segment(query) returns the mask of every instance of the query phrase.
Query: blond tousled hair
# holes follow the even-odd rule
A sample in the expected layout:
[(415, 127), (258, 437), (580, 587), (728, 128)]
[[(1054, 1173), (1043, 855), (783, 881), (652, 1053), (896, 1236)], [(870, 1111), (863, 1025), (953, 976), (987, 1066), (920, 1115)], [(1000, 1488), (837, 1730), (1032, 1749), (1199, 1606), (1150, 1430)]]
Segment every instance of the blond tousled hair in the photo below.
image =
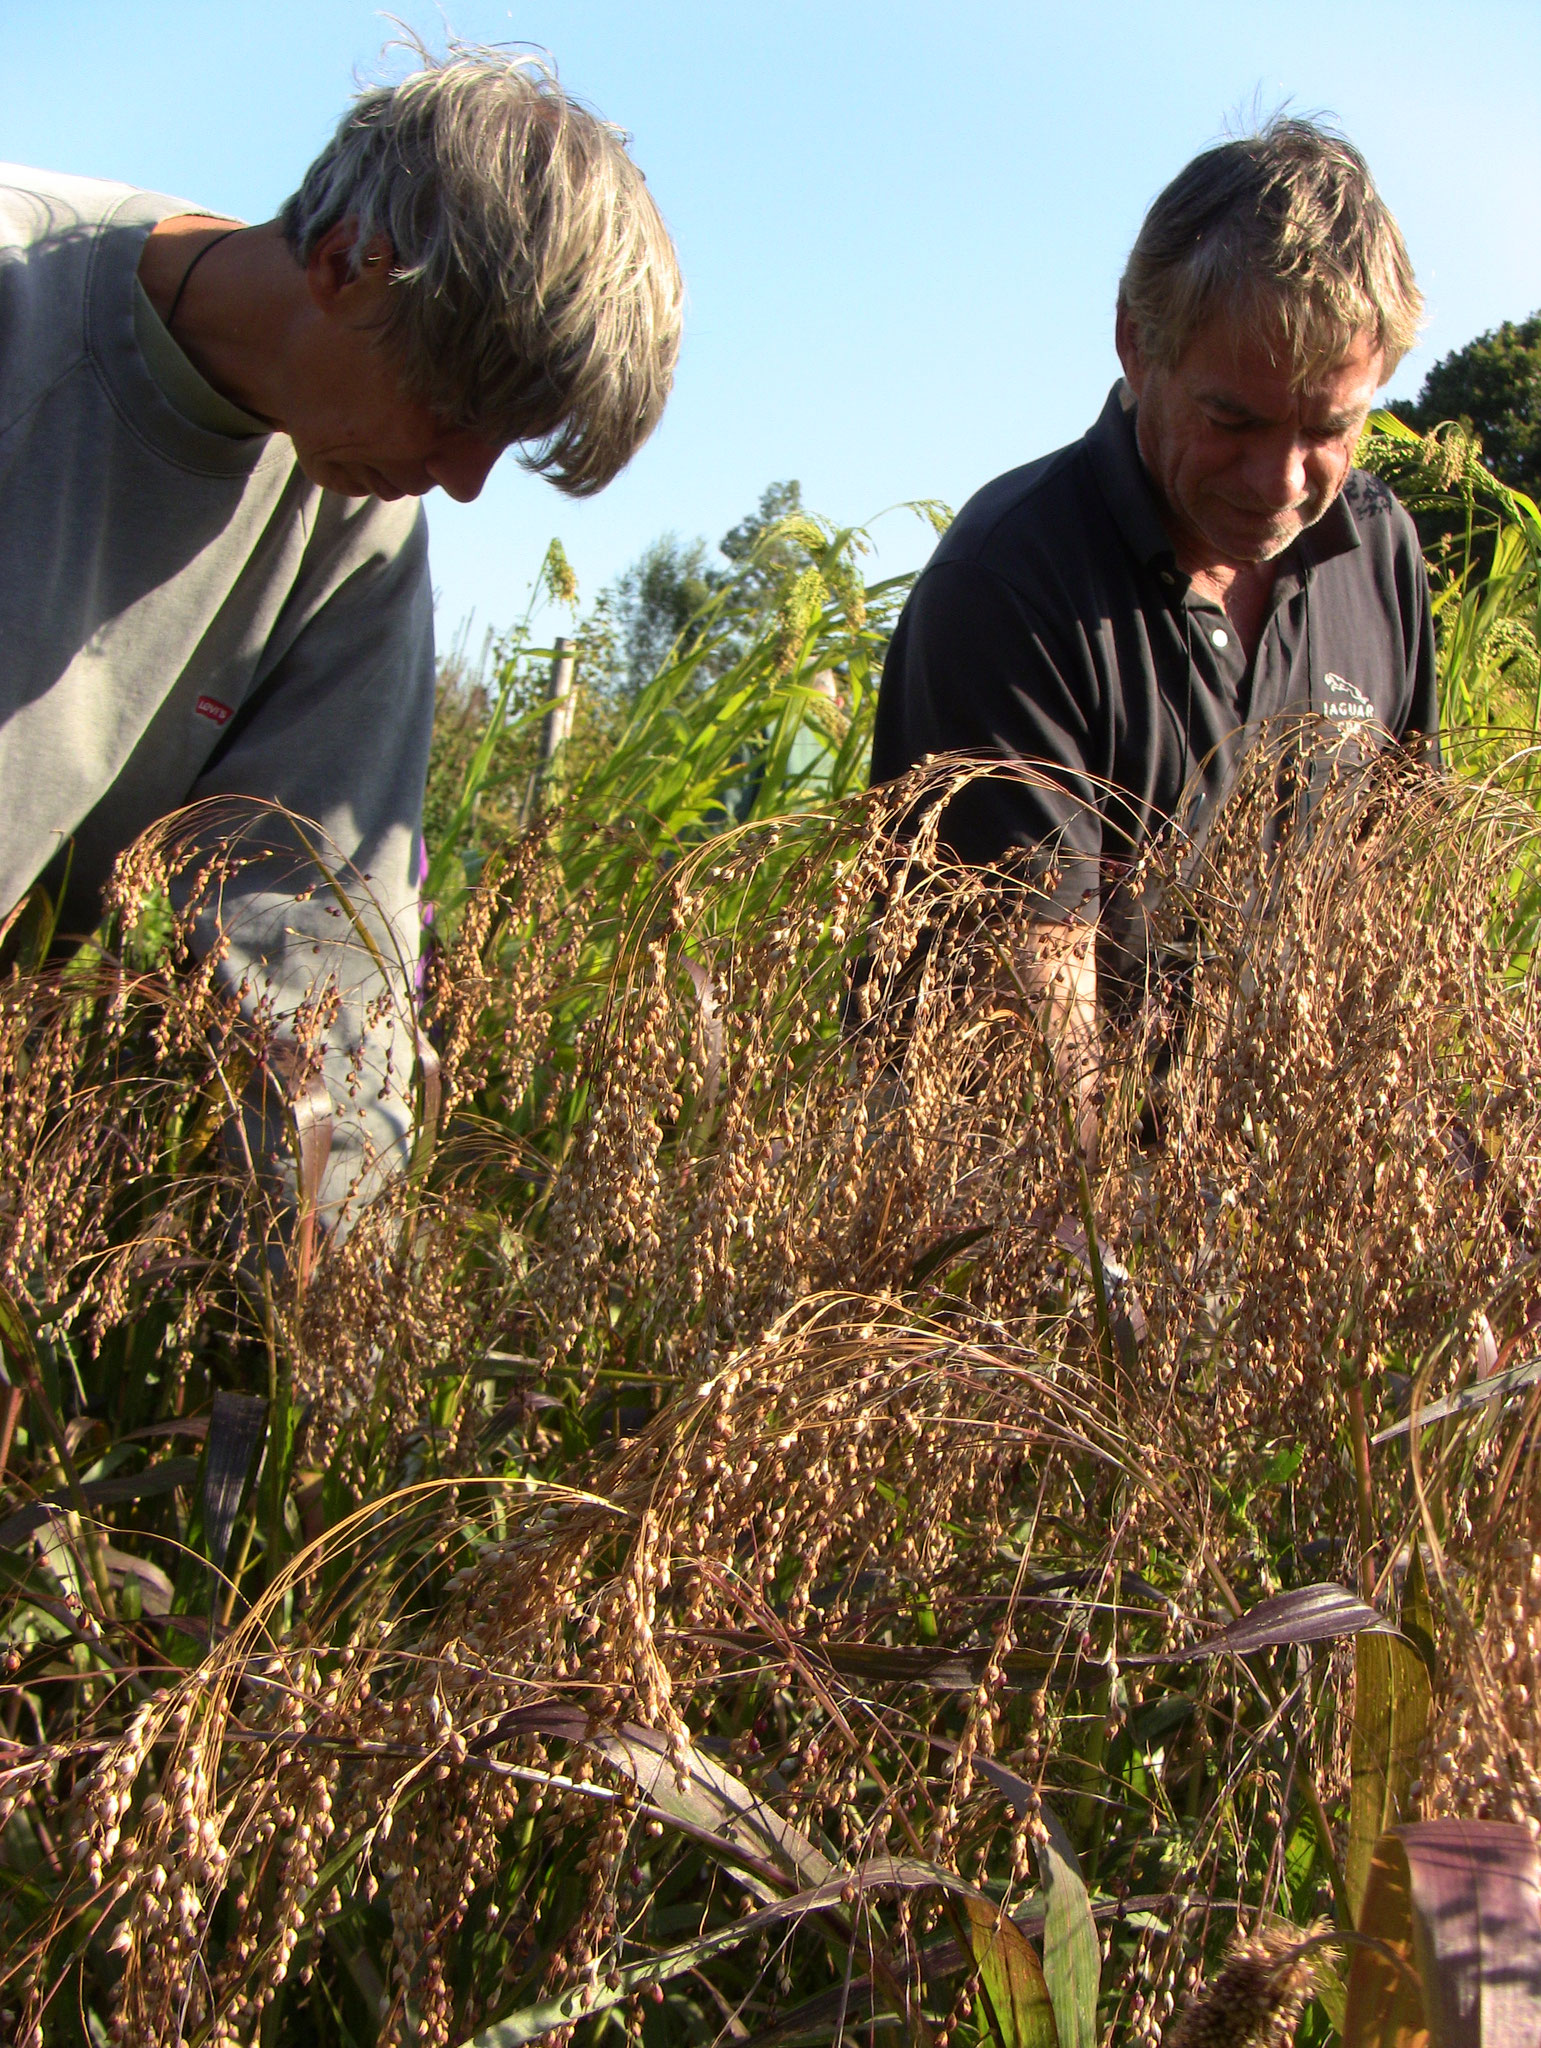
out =
[(1143, 354), (1166, 368), (1175, 367), (1197, 330), (1218, 312), (1273, 340), (1299, 379), (1341, 360), (1359, 336), (1370, 332), (1384, 353), (1387, 378), (1414, 340), (1423, 303), (1400, 230), (1377, 192), (1364, 158), (1348, 141), (1311, 121), (1281, 115), (1256, 134), (1214, 146), (1190, 162), (1155, 200), (1143, 224), (1119, 286), (1119, 308), (1133, 321)]
[(572, 495), (592, 495), (616, 475), (657, 424), (671, 388), (680, 338), (682, 287), (673, 244), (620, 131), (571, 99), (542, 60), (457, 44), (440, 60), (416, 45), (422, 66), (398, 85), (364, 89), (279, 216), (286, 240), (299, 261), (338, 223), (353, 224), (355, 270), (371, 243), (383, 238), (391, 250), (391, 309), (381, 339), (399, 358), (408, 389), (453, 423), (523, 447), (520, 460)]

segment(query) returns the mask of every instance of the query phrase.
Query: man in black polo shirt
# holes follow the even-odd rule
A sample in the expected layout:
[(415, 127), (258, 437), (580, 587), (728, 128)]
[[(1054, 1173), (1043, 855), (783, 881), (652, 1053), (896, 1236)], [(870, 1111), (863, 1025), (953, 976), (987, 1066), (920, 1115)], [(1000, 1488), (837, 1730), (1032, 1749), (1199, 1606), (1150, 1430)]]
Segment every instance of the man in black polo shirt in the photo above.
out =
[(1187, 827), (1225, 795), (1240, 755), (1263, 721), (1309, 711), (1434, 749), (1438, 715), (1427, 577), (1411, 522), (1384, 485), (1351, 464), (1372, 399), (1411, 343), (1421, 303), (1402, 238), (1355, 149), (1306, 121), (1286, 120), (1197, 157), (1159, 197), (1142, 227), (1120, 288), (1115, 339), (1125, 374), (1083, 440), (993, 481), (964, 507), (915, 586), (886, 660), (877, 714), (872, 780), (888, 780), (931, 754), (960, 752), (1038, 764), (1038, 775), (979, 779), (948, 805), (942, 839), (966, 863), (1025, 865), (1043, 887), (1044, 918), (1024, 952), (1026, 983), (1076, 1068), (1094, 1030), (1098, 974), (1139, 972), (1139, 949), (1118, 876), (1181, 810)]

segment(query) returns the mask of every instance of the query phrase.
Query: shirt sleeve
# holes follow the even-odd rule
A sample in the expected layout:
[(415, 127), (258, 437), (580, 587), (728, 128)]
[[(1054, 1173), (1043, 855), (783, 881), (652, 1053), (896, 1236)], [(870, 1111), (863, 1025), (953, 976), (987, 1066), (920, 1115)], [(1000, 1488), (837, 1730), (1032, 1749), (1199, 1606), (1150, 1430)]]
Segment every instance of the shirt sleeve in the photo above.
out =
[(925, 570), (902, 613), (883, 670), (874, 744), (873, 781), (887, 781), (934, 754), (964, 754), (1007, 764), (1005, 771), (978, 778), (949, 802), (942, 826), (942, 842), (964, 863), (1025, 869), (1054, 913), (1096, 915), (1103, 836), (1093, 761), (1099, 753), (1094, 696), (1071, 651), (1059, 645), (1019, 591), (994, 571), (972, 561), (942, 561)]
[(291, 1070), (255, 1076), (246, 1109), (246, 1141), (259, 1168), (293, 1185), (288, 1110), (298, 1077), (320, 1080), (331, 1103), (332, 1143), (321, 1189), (322, 1214), (329, 1223), (407, 1164), (412, 1128), (421, 813), (434, 708), (434, 653), (425, 523), (419, 507), (359, 506), (325, 493), (303, 575), (274, 630), (260, 681), (190, 794), (205, 809), (227, 873), (199, 915), (198, 938), (249, 1015), (272, 1027)]

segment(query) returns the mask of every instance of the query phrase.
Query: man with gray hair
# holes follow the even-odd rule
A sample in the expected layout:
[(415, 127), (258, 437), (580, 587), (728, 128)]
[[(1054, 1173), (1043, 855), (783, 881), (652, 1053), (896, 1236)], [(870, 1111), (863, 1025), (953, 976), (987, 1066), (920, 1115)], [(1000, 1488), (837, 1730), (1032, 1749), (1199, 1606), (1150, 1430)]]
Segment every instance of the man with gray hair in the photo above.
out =
[(253, 1095), (247, 1134), (270, 1164), (283, 1154), (283, 1089), (325, 1086), (335, 1124), (331, 1194), (405, 1163), (421, 811), (434, 704), (433, 620), (421, 497), (436, 487), (469, 502), (505, 448), (569, 494), (598, 492), (625, 464), (661, 417), (677, 358), (682, 290), (671, 241), (619, 132), (572, 101), (539, 63), (458, 46), (393, 87), (364, 90), (277, 219), (247, 227), (152, 191), (0, 167), (0, 748), (7, 808), (0, 830), (0, 918), (31, 891), (70, 934), (92, 929), (114, 858), (147, 828), (187, 805), (203, 805), (204, 835), (236, 854), (198, 938), (229, 987), (289, 1045), (289, 1080)]
[(1117, 300), (1116, 345), (1125, 374), (1082, 441), (989, 483), (960, 513), (915, 586), (883, 667), (872, 779), (888, 780), (930, 755), (956, 752), (1033, 764), (1035, 773), (978, 779), (947, 806), (942, 840), (965, 863), (1027, 871), (1042, 913), (1026, 948), (1027, 985), (1072, 1071), (1086, 1075), (1099, 995), (1136, 991), (1145, 969), (1139, 912), (1120, 878), (1175, 816), (1222, 800), (1241, 754), (1264, 720), (1312, 712), (1435, 750), (1438, 716), (1428, 584), (1412, 523), (1383, 484), (1352, 465), (1372, 399), (1412, 343), (1421, 303), (1400, 231), (1349, 143), (1305, 120), (1278, 118), (1257, 135), (1212, 148), (1187, 166), (1153, 204), (1129, 259)]

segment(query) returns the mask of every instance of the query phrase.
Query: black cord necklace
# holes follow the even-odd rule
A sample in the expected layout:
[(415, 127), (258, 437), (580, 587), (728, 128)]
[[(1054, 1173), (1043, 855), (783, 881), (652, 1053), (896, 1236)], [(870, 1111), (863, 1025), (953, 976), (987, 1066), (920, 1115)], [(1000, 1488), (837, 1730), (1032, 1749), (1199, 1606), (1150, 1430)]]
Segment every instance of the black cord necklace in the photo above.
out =
[(192, 274), (204, 257), (220, 243), (242, 230), (237, 226), (217, 233), (194, 254), (183, 273), (164, 321), (164, 325), (169, 333)]

